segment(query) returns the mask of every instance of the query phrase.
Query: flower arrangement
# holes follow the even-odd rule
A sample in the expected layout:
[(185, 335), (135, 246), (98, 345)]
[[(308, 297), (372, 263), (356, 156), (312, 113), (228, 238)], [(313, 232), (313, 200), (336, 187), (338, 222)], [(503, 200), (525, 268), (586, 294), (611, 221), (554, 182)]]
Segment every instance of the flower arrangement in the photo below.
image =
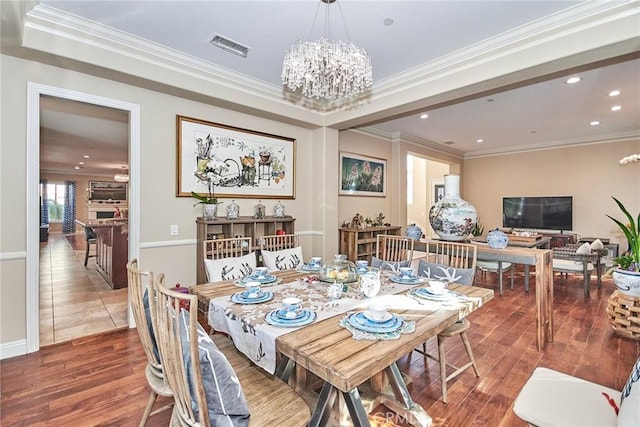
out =
[(612, 197), (627, 219), (629, 223), (625, 224), (609, 215), (606, 216), (615, 222), (622, 231), (627, 239), (629, 246), (629, 251), (625, 254), (614, 258), (614, 261), (621, 269), (631, 271), (640, 272), (640, 213), (639, 213), (636, 222), (624, 205), (616, 198)]

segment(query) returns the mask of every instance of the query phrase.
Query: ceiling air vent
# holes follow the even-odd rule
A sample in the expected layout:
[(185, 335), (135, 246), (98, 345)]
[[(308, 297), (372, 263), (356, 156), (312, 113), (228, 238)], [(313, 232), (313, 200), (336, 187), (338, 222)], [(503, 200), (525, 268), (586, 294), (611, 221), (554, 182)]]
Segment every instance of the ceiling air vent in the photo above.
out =
[(444, 141), (443, 144), (448, 145), (452, 145), (456, 143), (453, 141)]
[(215, 34), (213, 38), (210, 42), (214, 45), (222, 49), (235, 54), (246, 58), (250, 48), (239, 43), (218, 34)]

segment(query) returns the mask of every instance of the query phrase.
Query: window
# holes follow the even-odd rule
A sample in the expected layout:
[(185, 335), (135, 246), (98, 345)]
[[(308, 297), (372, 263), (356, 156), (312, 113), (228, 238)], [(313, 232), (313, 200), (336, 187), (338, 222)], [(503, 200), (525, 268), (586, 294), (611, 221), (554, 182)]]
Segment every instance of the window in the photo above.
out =
[(407, 205), (413, 205), (413, 196), (414, 198), (413, 192), (414, 182), (413, 184), (414, 178), (414, 156), (411, 155), (407, 155)]
[(62, 222), (64, 213), (65, 197), (65, 185), (63, 184), (47, 183), (47, 192), (46, 190), (47, 198), (47, 204), (49, 220), (51, 222)]

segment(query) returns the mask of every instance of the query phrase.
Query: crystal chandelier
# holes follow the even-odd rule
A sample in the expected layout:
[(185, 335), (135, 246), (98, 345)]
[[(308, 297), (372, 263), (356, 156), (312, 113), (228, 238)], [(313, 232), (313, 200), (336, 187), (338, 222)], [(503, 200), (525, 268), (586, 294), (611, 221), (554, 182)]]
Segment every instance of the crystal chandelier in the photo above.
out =
[[(371, 87), (372, 83), (372, 71), (370, 59), (365, 50), (356, 46), (351, 42), (335, 41), (322, 36), (318, 41), (297, 42), (285, 55), (281, 77), (284, 85), (292, 91), (299, 91), (303, 96), (320, 100), (333, 100), (354, 98)], [(319, 0), (327, 5), (325, 20), (325, 37), (328, 33), (329, 21), (329, 5), (337, 0)]]

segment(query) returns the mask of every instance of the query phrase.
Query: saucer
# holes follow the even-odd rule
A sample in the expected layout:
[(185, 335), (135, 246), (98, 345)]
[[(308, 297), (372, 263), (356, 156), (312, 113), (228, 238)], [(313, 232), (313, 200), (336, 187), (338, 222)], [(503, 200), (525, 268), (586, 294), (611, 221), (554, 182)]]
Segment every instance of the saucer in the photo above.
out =
[(251, 275), (244, 278), (241, 280), (245, 283), (253, 281), (263, 284), (273, 282), (277, 280), (277, 277), (273, 275), (269, 274), (265, 275), (267, 276), (263, 276)]
[(369, 321), (377, 323), (383, 323), (387, 322), (393, 318), (393, 314), (389, 312), (385, 312), (383, 317), (381, 318), (377, 318), (374, 313), (374, 312), (370, 310), (367, 310), (363, 312), (363, 316)]
[(265, 319), (266, 323), (274, 326), (287, 327), (297, 327), (306, 325), (312, 323), (316, 318), (316, 313), (307, 309), (302, 309), (298, 312), (301, 314), (300, 317), (291, 319), (278, 316), (278, 312), (283, 310), (278, 308), (277, 310), (273, 310), (266, 314)]
[(391, 275), (393, 276), (390, 276), (390, 281), (395, 283), (404, 284), (421, 284), (426, 282), (426, 279), (422, 277), (414, 276), (407, 279), (404, 279), (403, 277), (395, 275)]
[(448, 289), (444, 288), (435, 290), (437, 289), (435, 289), (430, 287), (424, 287), (425, 291), (430, 293), (434, 295), (444, 295), (448, 293)]
[(403, 319), (397, 316), (392, 314), (390, 319), (385, 322), (378, 322), (367, 319), (362, 312), (348, 314), (347, 321), (352, 327), (366, 332), (381, 333), (394, 332), (401, 328), (403, 324)]
[(247, 296), (245, 291), (243, 292), (238, 292), (232, 295), (230, 299), (232, 302), (242, 304), (255, 304), (265, 302), (271, 300), (273, 297), (273, 293), (269, 291), (260, 291), (257, 297), (253, 298)]
[[(275, 314), (279, 319), (292, 321), (297, 320), (304, 317), (306, 313), (303, 309), (298, 309), (300, 310), (290, 312), (284, 309), (278, 309)], [(291, 313), (291, 315), (288, 314)]]
[(323, 267), (319, 265), (315, 266), (304, 264), (300, 267), (302, 271), (309, 272), (319, 272), (322, 268)]

